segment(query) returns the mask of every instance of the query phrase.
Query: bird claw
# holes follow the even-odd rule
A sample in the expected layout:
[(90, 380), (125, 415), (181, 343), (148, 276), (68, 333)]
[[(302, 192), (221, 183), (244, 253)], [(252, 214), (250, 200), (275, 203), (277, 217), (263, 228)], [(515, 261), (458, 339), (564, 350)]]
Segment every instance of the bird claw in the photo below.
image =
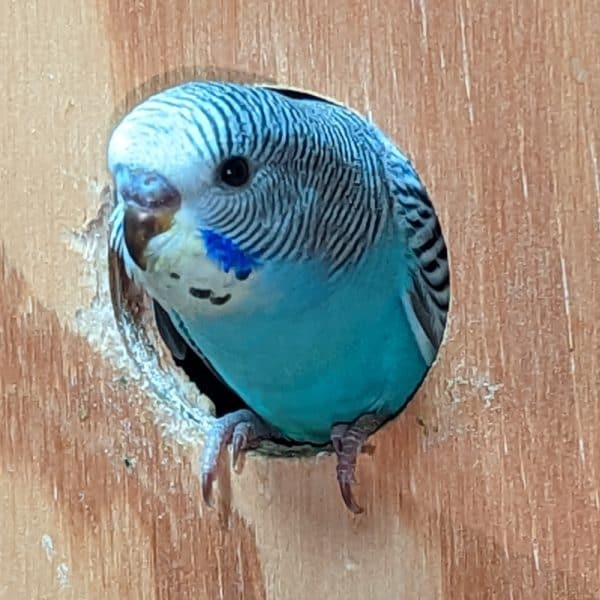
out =
[(209, 508), (213, 508), (214, 504), (212, 498), (212, 487), (215, 476), (214, 471), (202, 472), (202, 494), (204, 502)]
[[(283, 435), (260, 419), (256, 414), (246, 408), (226, 415), (216, 420), (205, 441), (201, 470), (201, 484), (203, 500), (208, 507), (213, 507), (212, 490), (215, 481), (222, 452), (228, 445), (232, 445), (232, 467), (238, 474), (241, 470), (240, 459), (244, 451), (257, 447), (261, 441), (268, 439), (284, 439)], [(352, 487), (355, 482), (355, 469), (357, 457), (369, 435), (375, 431), (382, 422), (376, 415), (364, 415), (351, 424), (337, 424), (332, 427), (330, 438), (337, 456), (337, 478), (342, 498), (347, 508), (354, 514), (361, 514), (364, 510), (354, 499)]]
[(352, 491), (352, 486), (355, 482), (355, 470), (357, 458), (365, 441), (381, 424), (383, 420), (377, 415), (367, 413), (351, 424), (343, 423), (336, 424), (332, 427), (330, 437), (332, 444), (337, 456), (337, 478), (342, 498), (347, 508), (354, 514), (359, 514), (363, 512), (363, 508), (355, 501)]
[(348, 448), (338, 454), (337, 450), (338, 462), (336, 470), (337, 474), (337, 478), (342, 498), (347, 508), (354, 514), (360, 514), (364, 510), (356, 503), (352, 490), (353, 483), (356, 483), (355, 474), (355, 470), (356, 458), (359, 452), (359, 448), (355, 451), (350, 448)]
[(352, 485), (355, 481), (353, 477), (351, 481), (343, 481), (338, 478), (341, 495), (344, 502), (347, 508), (354, 514), (360, 514), (365, 511), (361, 506), (357, 504), (354, 498), (352, 491)]
[(241, 466), (239, 460), (242, 452), (249, 447), (249, 438), (251, 434), (251, 424), (247, 422), (243, 422), (237, 424), (234, 430), (232, 442), (232, 465), (235, 472), (239, 474), (241, 471)]
[(201, 483), (203, 500), (207, 506), (213, 507), (212, 494), (213, 483), (216, 479), (221, 455), (224, 449), (231, 444), (232, 448), (232, 465), (237, 474), (241, 469), (239, 465), (241, 454), (246, 450), (257, 447), (262, 440), (281, 437), (279, 433), (264, 422), (254, 413), (247, 409), (241, 409), (218, 418), (206, 437), (201, 466)]

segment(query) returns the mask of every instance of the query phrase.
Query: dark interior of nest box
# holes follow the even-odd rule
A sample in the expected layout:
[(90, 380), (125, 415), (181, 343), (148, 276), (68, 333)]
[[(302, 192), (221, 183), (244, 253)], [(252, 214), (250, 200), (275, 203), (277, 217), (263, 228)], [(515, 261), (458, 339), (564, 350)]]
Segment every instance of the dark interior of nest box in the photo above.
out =
[[(215, 409), (215, 416), (219, 417), (237, 410), (248, 407), (238, 394), (219, 378), (214, 373), (200, 357), (188, 346), (183, 359), (180, 359), (171, 352), (172, 358), (175, 364), (183, 370), (192, 382), (196, 385), (200, 392), (208, 397), (214, 405)], [(158, 332), (168, 348), (169, 345), (159, 326)]]

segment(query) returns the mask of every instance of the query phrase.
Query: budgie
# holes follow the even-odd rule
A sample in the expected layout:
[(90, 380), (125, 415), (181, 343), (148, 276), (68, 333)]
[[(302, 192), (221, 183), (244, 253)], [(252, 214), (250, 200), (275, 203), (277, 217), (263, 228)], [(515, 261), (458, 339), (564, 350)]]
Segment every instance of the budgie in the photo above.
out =
[(353, 495), (357, 457), (366, 439), (406, 405), (423, 379), (441, 344), (449, 305), (450, 282), (446, 244), (427, 191), (409, 160), (371, 120), (337, 102), (294, 90), (265, 86), (203, 81), (185, 83), (153, 95), (132, 109), (113, 130), (108, 145), (108, 165), (116, 187), (110, 241), (130, 276), (155, 300), (160, 328), (175, 356), (190, 347), (249, 407), (219, 417), (206, 437), (201, 467), (202, 495), (209, 504), (221, 454), (231, 445), (234, 467), (241, 453), (267, 440), (307, 443), (332, 448), (337, 458), (337, 478), (343, 501), (352, 512), (362, 512)]

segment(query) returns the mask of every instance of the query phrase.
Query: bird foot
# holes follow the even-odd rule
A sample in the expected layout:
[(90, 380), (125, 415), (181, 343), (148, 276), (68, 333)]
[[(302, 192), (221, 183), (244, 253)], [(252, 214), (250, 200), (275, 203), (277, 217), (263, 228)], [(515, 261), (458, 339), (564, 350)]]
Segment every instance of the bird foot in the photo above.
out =
[(337, 456), (337, 478), (343, 500), (348, 509), (355, 514), (359, 514), (364, 511), (355, 501), (352, 491), (352, 486), (355, 482), (355, 470), (357, 458), (364, 443), (371, 434), (377, 430), (384, 420), (376, 414), (365, 414), (352, 423), (342, 423), (336, 424), (332, 427), (330, 436), (332, 444)]
[(267, 424), (253, 412), (247, 409), (241, 409), (218, 418), (206, 437), (201, 466), (202, 492), (204, 501), (208, 506), (212, 506), (212, 487), (216, 478), (221, 455), (223, 451), (228, 445), (232, 445), (232, 465), (235, 471), (239, 473), (239, 458), (243, 451), (258, 447), (261, 441), (268, 439), (279, 439), (283, 437), (279, 432)]

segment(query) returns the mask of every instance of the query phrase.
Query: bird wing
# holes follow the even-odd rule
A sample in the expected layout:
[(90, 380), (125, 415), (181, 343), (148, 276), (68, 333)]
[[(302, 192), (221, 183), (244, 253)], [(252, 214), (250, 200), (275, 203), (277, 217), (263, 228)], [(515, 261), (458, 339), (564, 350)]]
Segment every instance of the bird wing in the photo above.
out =
[(403, 306), (423, 357), (428, 365), (432, 364), (442, 340), (446, 323), (450, 297), (450, 281), (447, 250), (440, 226), (429, 196), (410, 162), (394, 147), (387, 162), (389, 186), (394, 203), (394, 211), (398, 224), (406, 234), (408, 254), (408, 276), (401, 294)]

